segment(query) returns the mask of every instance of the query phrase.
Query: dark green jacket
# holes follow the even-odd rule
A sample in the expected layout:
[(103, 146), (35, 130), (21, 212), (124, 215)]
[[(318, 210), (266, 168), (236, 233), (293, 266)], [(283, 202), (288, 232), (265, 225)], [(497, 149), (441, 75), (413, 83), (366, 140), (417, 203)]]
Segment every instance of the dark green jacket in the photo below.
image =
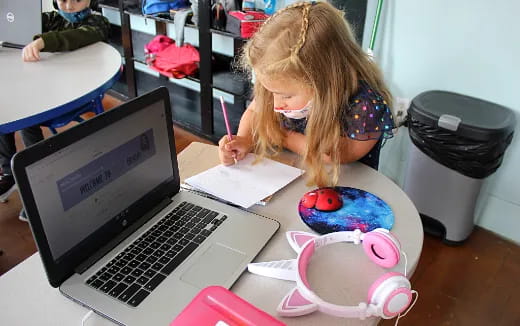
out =
[(56, 11), (46, 12), (42, 14), (42, 21), (43, 33), (34, 37), (34, 39), (41, 37), (45, 45), (42, 51), (49, 52), (57, 52), (74, 50), (99, 41), (107, 41), (110, 28), (109, 21), (102, 15), (95, 13), (90, 15), (79, 23), (71, 23), (64, 18)]

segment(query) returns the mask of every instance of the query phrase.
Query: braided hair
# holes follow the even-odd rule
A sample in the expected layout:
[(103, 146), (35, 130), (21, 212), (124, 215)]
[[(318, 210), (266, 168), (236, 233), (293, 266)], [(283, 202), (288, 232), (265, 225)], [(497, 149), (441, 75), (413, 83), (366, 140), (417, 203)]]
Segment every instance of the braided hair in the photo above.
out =
[[(252, 133), (255, 145), (255, 150), (260, 157), (275, 155), (283, 149), (284, 132), (280, 125), (283, 118), (273, 110), (274, 103), (273, 94), (263, 87), (262, 80), (278, 79), (288, 83), (295, 83), (313, 90), (312, 109), (308, 117), (305, 131), (306, 139), (306, 147), (303, 156), (310, 184), (321, 186), (335, 185), (339, 177), (340, 154), (339, 145), (342, 134), (341, 118), (349, 102), (349, 98), (358, 91), (360, 80), (364, 80), (383, 96), (387, 103), (391, 104), (391, 96), (385, 85), (380, 71), (356, 42), (350, 26), (344, 17), (344, 13), (326, 2), (297, 2), (278, 11), (265, 22), (244, 47), (240, 60), (241, 66), (250, 72), (254, 71), (257, 81), (254, 86), (255, 112)], [(330, 172), (322, 158), (327, 155), (333, 163)]]

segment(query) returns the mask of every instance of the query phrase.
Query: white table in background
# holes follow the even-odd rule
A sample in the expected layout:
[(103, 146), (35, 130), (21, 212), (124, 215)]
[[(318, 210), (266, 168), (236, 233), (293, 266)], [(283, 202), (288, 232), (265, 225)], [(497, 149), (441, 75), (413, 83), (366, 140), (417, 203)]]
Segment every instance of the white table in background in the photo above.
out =
[(23, 62), (21, 56), (21, 50), (0, 47), (0, 91), (1, 97), (0, 134), (15, 131), (59, 117), (79, 108), (107, 91), (119, 78), (122, 67), (121, 55), (114, 47), (102, 42), (98, 42), (74, 51), (50, 53), (41, 52), (41, 61), (35, 62)]

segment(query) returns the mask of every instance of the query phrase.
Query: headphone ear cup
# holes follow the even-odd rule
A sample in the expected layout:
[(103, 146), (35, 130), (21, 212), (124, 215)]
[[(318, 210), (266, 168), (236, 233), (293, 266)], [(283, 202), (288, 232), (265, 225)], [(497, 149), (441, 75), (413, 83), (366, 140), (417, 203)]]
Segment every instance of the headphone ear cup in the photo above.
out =
[(378, 229), (372, 231), (365, 234), (362, 243), (366, 255), (375, 263), (385, 268), (392, 268), (399, 262), (400, 254), (399, 242), (388, 231), (384, 232)]
[(407, 309), (412, 301), (411, 285), (408, 279), (403, 274), (395, 272), (391, 272), (383, 275), (374, 282), (370, 288), (368, 294), (368, 304), (376, 306), (381, 318), (389, 319), (398, 315)]

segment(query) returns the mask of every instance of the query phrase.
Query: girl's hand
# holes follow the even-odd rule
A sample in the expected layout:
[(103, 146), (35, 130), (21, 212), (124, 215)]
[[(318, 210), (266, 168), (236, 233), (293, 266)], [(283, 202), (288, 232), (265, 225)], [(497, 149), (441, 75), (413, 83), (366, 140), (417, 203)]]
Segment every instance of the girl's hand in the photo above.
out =
[(235, 159), (238, 161), (243, 159), (250, 151), (252, 147), (251, 140), (250, 142), (249, 138), (238, 136), (232, 136), (232, 140), (230, 142), (227, 135), (224, 135), (219, 142), (219, 156), (220, 160), (223, 165), (231, 165), (235, 163)]
[(30, 62), (39, 61), (40, 59), (40, 52), (44, 47), (44, 43), (43, 39), (39, 38), (38, 38), (24, 47), (22, 51), (22, 55), (23, 61)]

